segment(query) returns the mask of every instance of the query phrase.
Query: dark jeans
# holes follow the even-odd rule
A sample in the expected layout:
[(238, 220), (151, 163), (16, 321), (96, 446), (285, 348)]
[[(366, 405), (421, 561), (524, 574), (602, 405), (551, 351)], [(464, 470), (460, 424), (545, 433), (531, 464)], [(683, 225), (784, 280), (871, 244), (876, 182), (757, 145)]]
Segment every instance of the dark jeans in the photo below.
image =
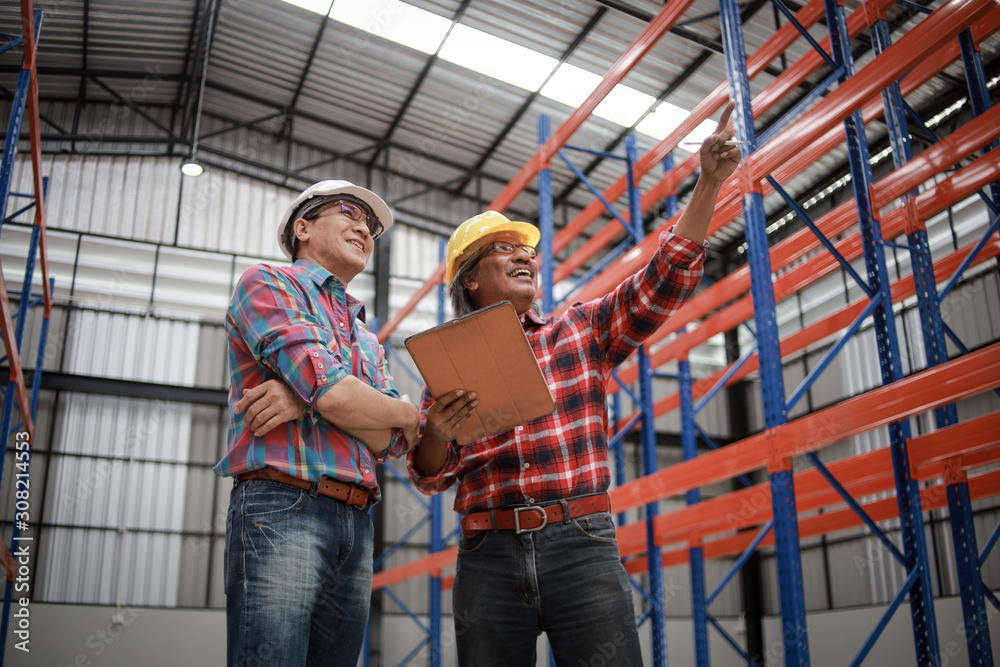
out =
[(270, 480), (250, 480), (237, 484), (232, 490), (227, 520), (225, 559), (225, 587), (227, 598), (227, 664), (231, 667), (356, 667), (368, 618), (372, 575), (373, 526), (366, 511), (333, 499)]
[(465, 667), (533, 667), (536, 662), (536, 638), (541, 631), (546, 632), (557, 665), (561, 667), (641, 667), (642, 663), (630, 585), (620, 557), (610, 513), (597, 513), (564, 523), (550, 524), (538, 532), (516, 535), (511, 531), (484, 531), (470, 538), (461, 537), (453, 594), (458, 664)]

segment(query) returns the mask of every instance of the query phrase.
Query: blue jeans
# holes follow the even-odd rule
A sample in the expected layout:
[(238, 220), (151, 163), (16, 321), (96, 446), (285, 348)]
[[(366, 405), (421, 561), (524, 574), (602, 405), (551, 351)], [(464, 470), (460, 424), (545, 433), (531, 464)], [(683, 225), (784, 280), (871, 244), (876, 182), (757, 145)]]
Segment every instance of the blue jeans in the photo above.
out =
[(227, 519), (225, 558), (225, 587), (227, 598), (227, 663), (229, 667), (355, 667), (361, 650), (369, 612), (372, 571), (373, 526), (367, 512), (331, 498), (275, 481), (254, 479), (238, 483), (232, 490)]
[(513, 531), (483, 531), (470, 538), (461, 537), (453, 593), (454, 618), (459, 665), (469, 667), (533, 667), (536, 663), (536, 638), (541, 631), (546, 632), (557, 666), (564, 667), (641, 667), (642, 663), (630, 584), (620, 558), (610, 513), (598, 513), (561, 523), (550, 524), (538, 532), (515, 535)]

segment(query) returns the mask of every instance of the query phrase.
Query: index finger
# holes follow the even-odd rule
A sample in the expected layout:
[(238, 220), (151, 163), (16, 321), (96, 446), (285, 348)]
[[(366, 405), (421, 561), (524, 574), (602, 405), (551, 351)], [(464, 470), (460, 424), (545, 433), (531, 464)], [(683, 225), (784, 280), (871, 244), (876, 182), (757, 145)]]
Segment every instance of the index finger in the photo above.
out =
[(720, 132), (726, 128), (729, 122), (732, 113), (735, 107), (735, 102), (730, 100), (724, 109), (716, 128), (716, 132)]

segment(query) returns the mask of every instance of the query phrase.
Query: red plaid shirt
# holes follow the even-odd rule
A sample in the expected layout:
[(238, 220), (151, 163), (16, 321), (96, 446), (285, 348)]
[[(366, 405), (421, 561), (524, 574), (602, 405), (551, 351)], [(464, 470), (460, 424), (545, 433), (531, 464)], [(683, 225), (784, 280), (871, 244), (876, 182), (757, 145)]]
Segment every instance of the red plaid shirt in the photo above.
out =
[[(705, 254), (703, 246), (667, 231), (661, 234), (659, 248), (646, 267), (599, 300), (575, 304), (559, 317), (544, 320), (531, 311), (522, 316), (522, 325), (554, 397), (557, 409), (551, 414), (461, 448), (451, 442), (444, 467), (435, 475), (423, 476), (413, 467), (415, 449), (408, 453), (408, 468), (415, 485), (426, 494), (439, 493), (459, 481), (454, 509), (462, 515), (486, 509), (545, 502), (608, 490), (611, 478), (607, 444), (608, 418), (606, 407), (606, 390), (612, 371), (681, 306), (701, 279)], [(423, 429), (425, 412), (434, 402), (425, 389), (421, 407)]]

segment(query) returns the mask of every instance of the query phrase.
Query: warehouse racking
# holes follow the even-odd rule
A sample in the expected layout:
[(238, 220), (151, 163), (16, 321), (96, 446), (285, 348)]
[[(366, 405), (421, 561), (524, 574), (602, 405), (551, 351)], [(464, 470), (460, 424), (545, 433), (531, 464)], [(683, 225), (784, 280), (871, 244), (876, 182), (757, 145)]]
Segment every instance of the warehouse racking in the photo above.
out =
[[(731, 98), (738, 102), (733, 124), (746, 153), (739, 172), (722, 191), (711, 228), (714, 233), (741, 215), (746, 232), (748, 264), (694, 296), (644, 347), (635, 361), (618, 370), (619, 386), (646, 386), (655, 368), (678, 362), (679, 392), (656, 401), (641, 390), (635, 415), (615, 415), (621, 434), (679, 408), (686, 461), (658, 471), (648, 454), (643, 476), (611, 489), (615, 513), (646, 506), (645, 521), (619, 526), (618, 540), (630, 573), (648, 572), (647, 613), (651, 623), (653, 665), (665, 665), (662, 599), (656, 576), (664, 566), (690, 563), (697, 663), (709, 665), (707, 627), (712, 624), (749, 665), (754, 661), (707, 611), (718, 590), (704, 594), (703, 559), (736, 557), (734, 569), (722, 579), (720, 590), (759, 546), (773, 546), (776, 555), (785, 665), (810, 663), (799, 541), (864, 524), (905, 571), (904, 581), (852, 662), (860, 665), (907, 596), (917, 664), (941, 663), (923, 519), (923, 512), (948, 507), (970, 664), (993, 665), (986, 604), (1000, 609), (1000, 602), (982, 582), (981, 567), (1000, 536), (999, 525), (979, 549), (969, 507), (973, 500), (998, 495), (1000, 476), (991, 466), (1000, 456), (1000, 412), (960, 421), (954, 403), (1000, 386), (1000, 343), (970, 351), (941, 318), (939, 305), (970, 266), (998, 257), (998, 193), (1000, 114), (992, 107), (976, 44), (1000, 28), (1000, 14), (991, 0), (953, 0), (937, 8), (891, 45), (885, 23), (886, 0), (867, 2), (849, 15), (833, 0), (812, 0), (794, 15), (776, 2), (788, 20), (757, 52), (745, 55), (737, 3), (720, 1), (728, 78), (696, 107), (686, 122), (640, 158), (628, 159), (626, 173), (556, 235), (551, 237), (551, 195), (546, 169), (601, 100), (688, 9), (690, 2), (668, 3), (610, 69), (589, 98), (550, 136), (543, 127), (538, 151), (487, 208), (504, 211), (535, 177), (539, 179), (543, 282), (549, 291), (634, 228), (636, 218), (672, 195), (697, 168), (697, 154), (666, 170), (659, 182), (640, 197), (630, 191), (628, 224), (618, 215), (555, 268), (552, 259), (655, 166), (668, 159), (682, 138)], [(875, 334), (882, 387), (794, 419), (787, 414), (863, 323), (870, 322)], [(760, 376), (765, 429), (735, 443), (695, 456), (695, 434), (709, 441), (694, 416), (719, 390), (755, 372)], [(957, 61), (965, 72), (975, 119), (939, 139), (906, 103), (905, 96)], [(815, 220), (781, 185), (832, 150), (846, 143), (854, 197)], [(779, 337), (775, 305), (839, 268), (851, 275), (864, 297), (789, 335)], [(980, 240), (938, 259), (930, 256), (924, 221), (978, 191), (992, 218)], [(576, 301), (603, 295), (647, 261), (659, 235), (640, 231), (619, 251), (598, 263), (599, 272), (572, 293)], [(693, 383), (686, 361), (693, 347), (752, 320), (755, 342), (733, 365)], [(927, 368), (903, 377), (893, 306), (915, 297), (920, 315)], [(430, 555), (376, 574), (377, 590), (419, 575), (439, 577), (454, 564), (456, 548), (438, 550), (436, 542)], [(825, 83), (757, 138), (753, 122), (825, 62), (832, 70)], [(781, 358), (833, 337), (837, 342), (791, 395), (785, 391)], [(763, 199), (775, 195), (784, 199), (806, 227), (769, 247)], [(863, 126), (883, 115), (888, 126), (895, 169), (876, 181)], [(845, 438), (883, 428), (888, 430), (889, 447), (824, 463), (818, 453)], [(753, 97), (750, 80), (803, 34), (814, 48)], [(382, 342), (443, 277), (443, 263), (379, 332)], [(878, 55), (860, 69), (852, 61), (849, 38), (868, 28)], [(913, 274), (893, 281), (886, 267), (886, 247), (908, 252)], [(744, 478), (746, 488), (698, 503), (697, 490), (711, 483)], [(933, 138), (933, 145), (915, 156), (909, 144), (908, 122)], [(908, 419), (933, 409), (935, 431), (914, 436)], [(657, 501), (684, 494), (689, 506), (657, 516)], [(805, 32), (824, 19), (829, 37), (819, 43)], [(900, 522), (900, 545), (878, 523), (890, 519)], [(744, 475), (764, 468), (769, 481), (754, 486)], [(812, 464), (813, 470), (793, 472), (796, 456)], [(962, 352), (948, 360), (946, 338)], [(545, 292), (546, 311), (560, 311)], [(861, 260), (864, 276), (851, 263)]]

